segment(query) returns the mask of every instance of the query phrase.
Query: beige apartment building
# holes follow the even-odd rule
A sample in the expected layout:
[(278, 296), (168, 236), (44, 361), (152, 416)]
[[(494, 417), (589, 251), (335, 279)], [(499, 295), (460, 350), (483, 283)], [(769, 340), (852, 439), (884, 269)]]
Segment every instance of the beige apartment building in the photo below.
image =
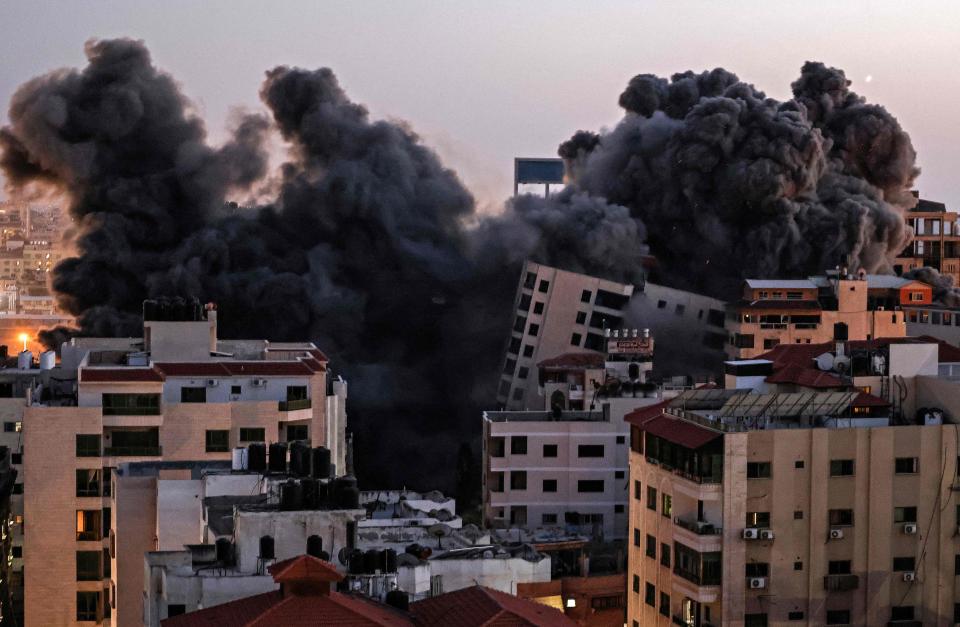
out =
[[(263, 340), (218, 340), (214, 306), (146, 304), (144, 311), (144, 338), (127, 339), (86, 338), (64, 345), (61, 365), (52, 376), (76, 379), (64, 392), (28, 398), (23, 417), (25, 620), (30, 625), (109, 624), (117, 595), (110, 590), (111, 565), (128, 558), (142, 561), (143, 547), (130, 548), (138, 556), (123, 558), (123, 539), (110, 538), (110, 471), (123, 462), (158, 461), (230, 460), (232, 448), (252, 442), (309, 441), (311, 445), (328, 447), (334, 467), (344, 469), (346, 452), (344, 437), (346, 385), (342, 380), (327, 381), (327, 358), (311, 343), (273, 343)], [(126, 614), (118, 624), (140, 624), (141, 617)], [(110, 557), (111, 546), (122, 554)]]
[[(741, 300), (727, 305), (728, 357), (735, 359), (750, 359), (781, 344), (815, 344), (835, 340), (869, 340), (880, 337), (902, 337), (906, 335), (905, 315), (901, 308), (905, 304), (930, 304), (933, 290), (924, 283), (887, 275), (848, 275), (832, 270), (827, 275), (798, 280), (766, 280), (750, 279), (745, 281)], [(838, 338), (834, 335), (841, 327), (843, 335)]]
[(907, 223), (914, 231), (914, 238), (895, 260), (894, 270), (901, 274), (910, 270), (923, 267), (932, 267), (953, 278), (955, 284), (960, 284), (960, 226), (957, 222), (957, 212), (947, 210), (945, 203), (919, 198), (919, 193), (915, 191), (914, 196), (918, 198), (918, 204), (905, 215)]
[[(802, 365), (814, 375), (797, 376), (795, 365), (763, 359), (728, 362), (728, 382), (742, 389), (697, 389), (661, 405), (637, 410), (626, 417), (631, 426), (629, 525), (628, 625), (643, 626), (891, 625), (896, 626), (952, 625), (960, 621), (960, 398), (960, 386), (950, 374), (957, 359), (957, 349), (933, 343), (892, 341), (862, 361), (880, 371), (851, 379), (838, 372), (816, 375), (817, 365)], [(875, 396), (881, 388), (888, 397), (910, 397), (906, 404)], [(878, 375), (899, 379), (893, 386), (875, 383)], [(781, 352), (809, 352), (805, 346), (783, 347)], [(854, 353), (850, 347), (832, 356), (841, 359)]]

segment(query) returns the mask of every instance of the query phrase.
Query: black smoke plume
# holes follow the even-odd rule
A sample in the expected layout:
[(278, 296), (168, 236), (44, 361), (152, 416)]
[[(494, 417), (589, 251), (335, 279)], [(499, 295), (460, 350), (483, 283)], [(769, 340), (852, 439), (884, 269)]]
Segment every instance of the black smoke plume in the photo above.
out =
[[(141, 332), (139, 313), (143, 298), (177, 294), (219, 303), (222, 336), (316, 341), (350, 382), (350, 423), (357, 433), (357, 466), (366, 485), (452, 487), (453, 467), (470, 467), (459, 444), (475, 439), (481, 410), (492, 407), (499, 362), (512, 317), (509, 305), (524, 258), (618, 280), (640, 282), (647, 241), (670, 284), (723, 295), (742, 276), (786, 276), (818, 271), (846, 256), (869, 271), (883, 271), (910, 236), (900, 213), (913, 199), (906, 191), (917, 173), (909, 140), (890, 115), (851, 93), (842, 72), (807, 63), (790, 102), (777, 103), (724, 70), (677, 75), (670, 81), (643, 74), (633, 79), (620, 99), (628, 114), (610, 133), (579, 132), (559, 149), (571, 168), (572, 186), (548, 199), (525, 196), (510, 201), (501, 216), (480, 218), (469, 192), (408, 127), (371, 119), (365, 107), (349, 100), (331, 71), (279, 67), (267, 72), (260, 94), (267, 113), (242, 116), (224, 146), (211, 146), (201, 121), (172, 78), (154, 66), (144, 45), (131, 39), (89, 42), (86, 68), (53, 72), (24, 84), (12, 98), (8, 126), (0, 130), (0, 164), (10, 186), (45, 185), (65, 194), (78, 225), (77, 256), (57, 265), (52, 283), (64, 308), (77, 316), (82, 334), (135, 335)], [(265, 138), (277, 131), (290, 149), (278, 173), (268, 172)], [(248, 207), (232, 201), (254, 196), (269, 179), (273, 201)], [(61, 329), (44, 335), (52, 344), (64, 338)]]

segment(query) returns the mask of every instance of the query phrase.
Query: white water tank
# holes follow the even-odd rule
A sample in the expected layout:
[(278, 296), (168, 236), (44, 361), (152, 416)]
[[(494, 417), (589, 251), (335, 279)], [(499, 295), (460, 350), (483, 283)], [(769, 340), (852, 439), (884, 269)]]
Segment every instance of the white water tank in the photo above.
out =
[(30, 369), (32, 366), (32, 362), (33, 356), (32, 352), (28, 350), (24, 350), (18, 354), (17, 368), (23, 370)]
[(56, 360), (56, 356), (55, 351), (49, 350), (41, 353), (39, 359), (39, 366), (41, 370), (52, 370), (55, 366)]
[(248, 466), (248, 452), (246, 447), (235, 447), (232, 452), (232, 465), (231, 467), (233, 471), (239, 471), (246, 470)]

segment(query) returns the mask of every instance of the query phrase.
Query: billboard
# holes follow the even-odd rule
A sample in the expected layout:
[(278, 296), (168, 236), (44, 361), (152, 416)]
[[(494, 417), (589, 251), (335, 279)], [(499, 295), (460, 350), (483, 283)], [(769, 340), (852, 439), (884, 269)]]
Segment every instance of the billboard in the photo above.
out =
[(607, 353), (610, 355), (628, 355), (653, 356), (654, 342), (653, 338), (648, 338), (640, 337), (638, 338), (609, 338), (607, 342)]
[(515, 158), (515, 184), (562, 184), (564, 180), (564, 165), (562, 159), (556, 158)]

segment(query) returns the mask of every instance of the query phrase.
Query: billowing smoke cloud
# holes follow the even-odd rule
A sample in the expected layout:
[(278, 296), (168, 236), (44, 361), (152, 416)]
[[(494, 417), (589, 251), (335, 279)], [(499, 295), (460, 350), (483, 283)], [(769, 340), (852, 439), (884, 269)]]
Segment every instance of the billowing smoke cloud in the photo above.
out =
[(730, 296), (741, 278), (806, 276), (843, 263), (872, 272), (890, 272), (893, 260), (913, 236), (903, 221), (903, 212), (916, 202), (909, 192), (918, 171), (909, 137), (882, 107), (868, 104), (850, 90), (843, 71), (807, 62), (793, 87), (795, 99), (784, 102), (775, 101), (723, 69), (674, 75), (670, 81), (646, 73), (632, 78), (619, 100), (627, 115), (612, 131), (601, 135), (580, 131), (560, 147), (576, 188), (629, 208), (632, 216), (646, 224), (649, 246), (665, 271), (662, 282), (718, 296)]
[(929, 284), (933, 289), (933, 296), (935, 300), (949, 307), (960, 307), (960, 288), (954, 285), (954, 280), (952, 276), (948, 275), (944, 275), (934, 268), (926, 267), (909, 271), (903, 274), (903, 278), (914, 279)]

